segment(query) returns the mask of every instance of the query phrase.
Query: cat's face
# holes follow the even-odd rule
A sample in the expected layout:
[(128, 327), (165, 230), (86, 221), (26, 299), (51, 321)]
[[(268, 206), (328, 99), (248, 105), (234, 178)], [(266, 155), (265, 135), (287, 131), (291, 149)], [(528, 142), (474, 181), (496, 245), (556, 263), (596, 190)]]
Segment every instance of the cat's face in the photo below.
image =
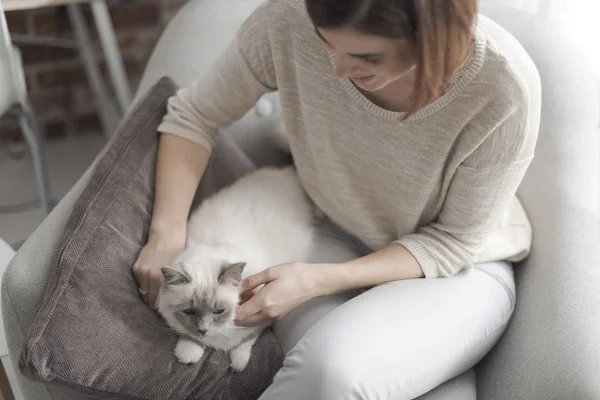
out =
[(164, 277), (164, 282), (159, 301), (159, 310), (171, 326), (180, 333), (185, 333), (199, 339), (223, 334), (225, 329), (232, 327), (235, 314), (235, 310), (239, 300), (242, 271), (245, 264), (241, 263), (234, 264), (217, 261), (204, 261), (199, 263), (208, 265), (198, 265), (198, 260), (195, 265), (178, 264), (172, 267), (166, 267), (161, 270)]

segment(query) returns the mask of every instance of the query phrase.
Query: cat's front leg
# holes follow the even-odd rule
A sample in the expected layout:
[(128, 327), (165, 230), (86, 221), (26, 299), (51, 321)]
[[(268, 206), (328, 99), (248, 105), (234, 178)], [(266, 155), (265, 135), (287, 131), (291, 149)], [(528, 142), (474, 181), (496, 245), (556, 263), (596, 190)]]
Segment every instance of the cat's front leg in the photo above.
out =
[(192, 364), (198, 363), (204, 354), (204, 348), (199, 344), (189, 340), (185, 339), (179, 339), (176, 345), (175, 350), (175, 354), (178, 360), (183, 363), (188, 364)]
[(250, 359), (252, 347), (256, 342), (260, 334), (260, 332), (245, 339), (239, 345), (235, 347), (230, 350), (231, 368), (235, 371), (241, 371), (245, 369)]

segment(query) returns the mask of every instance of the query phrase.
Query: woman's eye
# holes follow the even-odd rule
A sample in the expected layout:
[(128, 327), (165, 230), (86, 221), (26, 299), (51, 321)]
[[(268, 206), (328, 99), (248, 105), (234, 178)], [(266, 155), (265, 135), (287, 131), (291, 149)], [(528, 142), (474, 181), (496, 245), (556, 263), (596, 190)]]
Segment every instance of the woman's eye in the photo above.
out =
[(364, 58), (363, 60), (368, 63), (371, 64), (375, 65), (380, 63), (381, 62), (381, 58)]
[(213, 313), (214, 314), (218, 315), (223, 313), (226, 310), (222, 309), (216, 309), (218, 310), (214, 310)]
[(195, 311), (192, 309), (187, 309), (183, 310), (183, 312), (184, 314), (192, 316), (195, 315)]

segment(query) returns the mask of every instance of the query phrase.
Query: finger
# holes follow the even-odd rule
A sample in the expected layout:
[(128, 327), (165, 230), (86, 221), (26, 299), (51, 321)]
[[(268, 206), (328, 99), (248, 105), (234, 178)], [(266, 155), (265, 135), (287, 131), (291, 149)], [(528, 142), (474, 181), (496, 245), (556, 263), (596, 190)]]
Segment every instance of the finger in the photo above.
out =
[(265, 312), (262, 311), (250, 317), (242, 320), (236, 320), (235, 322), (237, 326), (253, 327), (258, 326), (270, 321), (272, 318), (268, 316)]
[(144, 286), (140, 286), (139, 289), (139, 294), (141, 298), (144, 303), (148, 304), (148, 293), (147, 289), (144, 288)]
[(272, 281), (276, 279), (275, 273), (273, 268), (269, 268), (254, 275), (248, 277), (243, 280), (242, 287), (244, 291), (248, 291), (253, 290), (259, 286), (267, 283)]
[(158, 271), (152, 271), (150, 274), (150, 278), (148, 288), (147, 302), (148, 306), (152, 309), (156, 309), (156, 302), (160, 288), (162, 284), (162, 274)]
[(146, 291), (147, 286), (143, 278), (143, 275), (140, 268), (138, 264), (136, 263), (133, 268), (133, 274), (138, 286), (138, 293), (144, 302), (147, 302), (146, 296), (142, 293)]
[(252, 316), (262, 311), (262, 306), (260, 300), (261, 295), (255, 295), (246, 302), (238, 306), (236, 314), (236, 319), (243, 320)]
[(154, 309), (157, 310), (158, 310), (158, 307), (160, 299), (160, 290), (159, 290), (155, 303)]
[(242, 304), (246, 302), (251, 299), (254, 295), (254, 292), (250, 291), (244, 291), (242, 294), (241, 292), (239, 304)]
[(145, 280), (141, 279), (141, 275), (140, 274), (140, 278), (135, 277), (138, 283), (138, 293), (142, 299), (143, 301), (147, 303), (147, 289), (148, 285), (146, 284)]

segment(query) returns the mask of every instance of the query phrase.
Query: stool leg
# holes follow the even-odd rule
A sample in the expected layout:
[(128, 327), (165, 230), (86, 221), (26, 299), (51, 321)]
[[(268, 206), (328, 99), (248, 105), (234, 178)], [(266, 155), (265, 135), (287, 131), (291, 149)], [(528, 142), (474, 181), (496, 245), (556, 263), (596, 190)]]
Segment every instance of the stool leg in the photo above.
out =
[(40, 198), (41, 208), (47, 214), (51, 211), (52, 205), (49, 188), (49, 184), (42, 145), (43, 139), (35, 116), (29, 107), (25, 106), (18, 109), (20, 125), (26, 141), (31, 151), (35, 177)]

